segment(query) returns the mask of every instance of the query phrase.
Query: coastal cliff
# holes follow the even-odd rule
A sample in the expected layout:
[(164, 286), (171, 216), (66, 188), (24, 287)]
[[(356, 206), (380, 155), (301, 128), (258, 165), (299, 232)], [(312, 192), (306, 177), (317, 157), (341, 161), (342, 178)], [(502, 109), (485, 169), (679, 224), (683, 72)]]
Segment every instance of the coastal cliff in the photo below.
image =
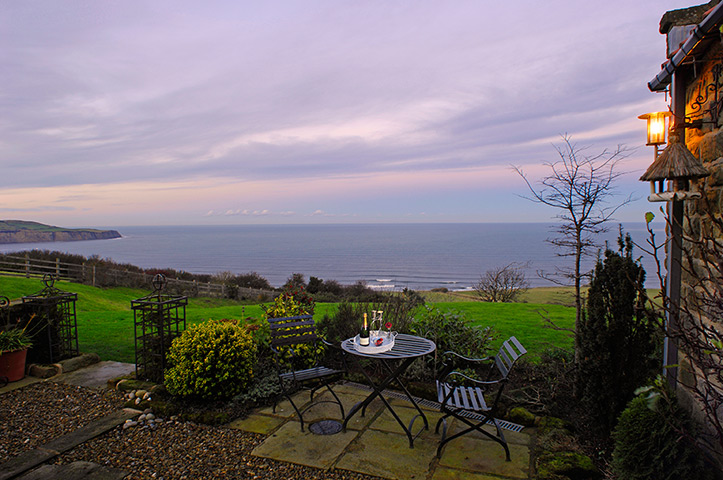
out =
[(62, 242), (71, 241), (94, 240), (120, 238), (121, 234), (117, 231), (113, 230), (81, 229), (69, 229), (41, 224), (42, 223), (16, 220), (8, 220), (4, 221), (0, 221), (0, 244), (21, 243)]

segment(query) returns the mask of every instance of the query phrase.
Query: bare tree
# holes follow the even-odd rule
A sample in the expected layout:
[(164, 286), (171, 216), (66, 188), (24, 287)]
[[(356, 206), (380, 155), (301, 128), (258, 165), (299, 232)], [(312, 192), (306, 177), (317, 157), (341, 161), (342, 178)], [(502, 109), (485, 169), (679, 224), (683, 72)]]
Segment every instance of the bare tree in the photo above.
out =
[[(552, 244), (561, 250), (560, 256), (574, 258), (574, 269), (562, 271), (563, 275), (572, 280), (575, 288), (576, 328), (580, 321), (583, 305), (581, 292), (582, 280), (589, 272), (582, 272), (582, 259), (584, 255), (595, 253), (599, 247), (595, 237), (608, 230), (606, 224), (620, 207), (630, 202), (631, 197), (612, 205), (608, 203), (616, 194), (614, 182), (623, 174), (617, 170), (619, 162), (627, 156), (627, 150), (621, 146), (612, 151), (604, 150), (600, 153), (592, 156), (583, 155), (584, 149), (574, 144), (568, 135), (562, 135), (563, 145), (555, 147), (560, 158), (556, 161), (543, 164), (550, 169), (551, 173), (542, 179), (534, 186), (519, 166), (514, 166), (515, 171), (523, 178), (531, 193), (529, 200), (558, 209), (560, 213), (555, 217), (562, 220), (555, 230), (559, 236), (548, 240)], [(576, 335), (576, 361), (578, 352), (578, 340)]]
[(494, 302), (510, 302), (514, 301), (529, 288), (529, 284), (526, 280), (524, 271), (513, 262), (503, 267), (498, 267), (487, 271), (480, 278), (480, 280), (474, 287), (477, 293), (483, 301)]

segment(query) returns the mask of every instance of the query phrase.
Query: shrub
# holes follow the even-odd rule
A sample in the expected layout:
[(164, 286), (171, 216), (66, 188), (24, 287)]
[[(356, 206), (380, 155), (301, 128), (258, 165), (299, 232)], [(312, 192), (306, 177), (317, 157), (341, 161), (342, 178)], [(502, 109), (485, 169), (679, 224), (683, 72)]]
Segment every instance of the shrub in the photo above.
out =
[(613, 471), (620, 480), (639, 480), (656, 479), (663, 480), (686, 479), (696, 479), (701, 480), (713, 478), (710, 467), (706, 468), (703, 464), (699, 453), (681, 433), (691, 433), (691, 421), (686, 411), (678, 405), (674, 395), (668, 390), (665, 380), (658, 376), (654, 386), (647, 390), (647, 397), (643, 394), (634, 398), (620, 416), (619, 421), (612, 434), (615, 442), (612, 463)]
[(315, 306), (314, 299), (301, 287), (292, 287), (283, 289), (281, 294), (277, 296), (271, 304), (267, 306), (262, 306), (267, 318), (280, 318), (297, 316), (302, 315), (313, 315)]
[(336, 312), (331, 315), (327, 314), (319, 321), (318, 326), (320, 332), (329, 342), (340, 342), (348, 338), (353, 337), (359, 333), (361, 322), (364, 313), (368, 313), (368, 306), (364, 304), (343, 302), (338, 305)]
[(491, 327), (483, 328), (473, 325), (462, 312), (442, 311), (435, 307), (425, 305), (423, 311), (412, 319), (410, 326), (411, 333), (433, 340), (436, 344), (438, 352), (453, 351), (467, 357), (480, 358), (488, 355), (491, 341), (496, 335)]
[[(306, 292), (302, 286), (297, 287), (289, 286), (278, 296), (274, 300), (270, 306), (261, 306), (266, 315), (267, 319), (291, 317), (306, 315), (313, 315), (315, 306), (314, 299)], [(309, 368), (315, 364), (317, 359), (324, 353), (323, 344), (320, 342), (316, 344), (308, 343), (292, 347), (288, 346), (278, 347), (278, 361), (288, 365), (294, 365), (293, 369)], [(290, 285), (295, 277), (298, 280), (298, 273), (288, 280)]]
[(251, 334), (247, 329), (228, 321), (208, 321), (187, 330), (173, 342), (167, 358), (171, 366), (166, 372), (165, 380), (168, 391), (172, 394), (182, 396), (194, 396), (206, 399), (226, 399), (238, 394), (246, 388), (253, 378), (253, 370), (256, 359), (256, 347)]
[(419, 380), (432, 380), (441, 365), (442, 353), (448, 351), (453, 351), (467, 357), (480, 358), (488, 356), (490, 349), (490, 343), (496, 335), (491, 327), (482, 328), (471, 324), (462, 312), (444, 312), (436, 308), (425, 305), (424, 311), (414, 317), (410, 324), (410, 333), (435, 341), (438, 355), (426, 356), (424, 363), (416, 362), (413, 368), (408, 371)]
[[(414, 313), (424, 302), (422, 297), (415, 291), (406, 289), (400, 293), (386, 294), (379, 301), (367, 303), (357, 302), (344, 302), (340, 303), (335, 313), (331, 316), (327, 314), (318, 322), (319, 330), (328, 341), (339, 342), (358, 334), (361, 326), (364, 313), (368, 315), (368, 321), (372, 321), (372, 311), (382, 311), (384, 324), (391, 323), (392, 330), (402, 333), (411, 333), (410, 326)], [(375, 329), (379, 327), (376, 323), (369, 327)]]
[(638, 387), (646, 382), (653, 374), (660, 362), (654, 358), (656, 318), (654, 313), (646, 308), (647, 297), (644, 286), (645, 272), (642, 266), (632, 258), (632, 242), (628, 234), (624, 240), (621, 233), (619, 240), (619, 253), (607, 249), (604, 261), (598, 260), (590, 286), (587, 305), (577, 329), (579, 352), (578, 374), (576, 384), (581, 402), (587, 408), (598, 434), (608, 436), (617, 418)]

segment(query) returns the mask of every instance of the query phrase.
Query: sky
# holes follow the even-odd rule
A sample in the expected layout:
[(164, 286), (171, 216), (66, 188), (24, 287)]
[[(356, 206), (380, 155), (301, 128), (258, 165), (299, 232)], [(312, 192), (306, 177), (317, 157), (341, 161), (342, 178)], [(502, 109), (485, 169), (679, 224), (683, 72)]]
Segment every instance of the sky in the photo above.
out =
[(632, 193), (636, 200), (618, 211), (617, 221), (641, 222), (645, 211), (659, 208), (645, 200), (649, 187), (637, 180), (653, 159), (652, 147), (645, 147), (645, 124), (637, 115), (666, 108), (666, 95), (650, 93), (647, 86), (665, 59), (665, 37), (657, 31), (664, 12), (693, 5), (683, 1), (649, 0), (387, 1), (184, 1), (20, 1), (0, 0), (0, 209), (0, 218), (29, 220), (69, 227), (156, 225), (447, 222), (549, 222), (558, 212), (525, 199), (527, 186), (511, 166), (519, 166), (533, 182), (550, 172), (545, 164), (554, 161), (565, 134), (588, 156), (625, 146), (630, 154), (620, 165), (619, 200)]

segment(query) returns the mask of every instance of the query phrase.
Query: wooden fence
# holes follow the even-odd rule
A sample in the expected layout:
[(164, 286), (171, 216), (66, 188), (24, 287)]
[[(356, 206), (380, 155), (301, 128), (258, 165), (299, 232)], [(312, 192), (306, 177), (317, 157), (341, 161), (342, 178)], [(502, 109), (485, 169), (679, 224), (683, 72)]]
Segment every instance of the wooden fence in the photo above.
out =
[[(57, 257), (54, 261), (31, 258), (27, 255), (23, 256), (0, 255), (0, 275), (32, 277), (42, 277), (49, 274), (57, 278), (99, 287), (111, 287), (152, 288), (152, 280), (154, 275), (126, 270), (106, 268), (102, 266), (61, 262)], [(220, 283), (191, 281), (172, 278), (167, 278), (167, 285), (163, 293), (192, 296), (267, 300), (274, 297), (274, 292), (270, 291), (240, 287)]]

